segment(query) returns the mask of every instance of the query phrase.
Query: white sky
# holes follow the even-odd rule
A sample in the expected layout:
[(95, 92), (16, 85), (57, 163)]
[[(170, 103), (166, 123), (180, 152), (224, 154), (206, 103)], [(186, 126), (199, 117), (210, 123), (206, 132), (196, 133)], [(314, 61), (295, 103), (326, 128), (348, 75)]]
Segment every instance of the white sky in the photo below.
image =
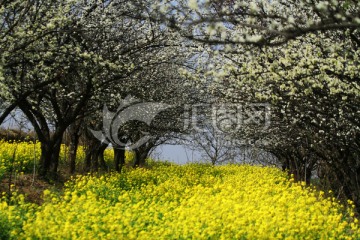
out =
[(163, 160), (167, 160), (174, 163), (180, 164), (184, 164), (190, 162), (199, 162), (201, 159), (200, 153), (196, 151), (189, 149), (182, 145), (161, 145), (156, 148), (152, 154), (153, 159)]

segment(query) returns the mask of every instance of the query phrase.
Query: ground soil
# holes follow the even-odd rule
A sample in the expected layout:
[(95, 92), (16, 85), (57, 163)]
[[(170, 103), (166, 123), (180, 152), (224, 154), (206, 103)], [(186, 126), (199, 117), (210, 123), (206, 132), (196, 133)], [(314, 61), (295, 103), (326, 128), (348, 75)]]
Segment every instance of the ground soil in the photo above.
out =
[(42, 196), (45, 189), (53, 190), (58, 192), (62, 191), (63, 186), (66, 179), (60, 179), (56, 181), (50, 181), (42, 179), (36, 176), (34, 178), (33, 174), (20, 174), (22, 175), (12, 176), (11, 179), (8, 177), (4, 178), (0, 183), (0, 193), (8, 195), (11, 194), (10, 189), (15, 190), (19, 193), (25, 195), (25, 199), (26, 201), (38, 204), (42, 204), (43, 201)]

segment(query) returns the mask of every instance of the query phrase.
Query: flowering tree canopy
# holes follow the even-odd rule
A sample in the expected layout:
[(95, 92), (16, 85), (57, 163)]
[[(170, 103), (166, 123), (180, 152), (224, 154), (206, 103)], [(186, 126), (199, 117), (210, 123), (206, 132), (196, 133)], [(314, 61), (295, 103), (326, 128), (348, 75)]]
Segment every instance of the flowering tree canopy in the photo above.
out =
[[(192, 0), (179, 2), (163, 1), (159, 5), (159, 13), (165, 22), (186, 37), (214, 47), (209, 55), (213, 58), (207, 63), (209, 67), (205, 74), (210, 81), (210, 90), (224, 100), (239, 103), (250, 102), (271, 104), (272, 110), (271, 126), (263, 130), (253, 126), (244, 126), (236, 135), (241, 138), (252, 139), (255, 144), (260, 139), (257, 145), (277, 156), (285, 168), (289, 169), (299, 179), (309, 181), (313, 170), (318, 168), (318, 176), (323, 179), (331, 179), (331, 185), (338, 192), (360, 204), (359, 185), (360, 163), (359, 159), (360, 151), (360, 91), (359, 71), (360, 23), (360, 5), (358, 1), (235, 1), (201, 1)], [(201, 70), (196, 73), (183, 71), (185, 75), (190, 76), (195, 80), (203, 79), (205, 73)]]
[(58, 152), (63, 134), (68, 127), (78, 119), (95, 113), (106, 104), (116, 103), (116, 99), (124, 98), (128, 93), (140, 97), (148, 95), (148, 99), (156, 96), (143, 87), (152, 81), (159, 81), (168, 75), (161, 73), (166, 66), (176, 65), (181, 60), (180, 46), (164, 25), (154, 23), (145, 17), (152, 11), (147, 1), (106, 1), (96, 0), (84, 1), (71, 0), (67, 1), (2, 1), (0, 11), (2, 21), (0, 32), (2, 39), (0, 43), (1, 56), (0, 69), (1, 99), (7, 106), (0, 121), (16, 106), (22, 110), (32, 124), (42, 144), (42, 154), (40, 162), (40, 175), (46, 175), (50, 171), (51, 175), (57, 172)]

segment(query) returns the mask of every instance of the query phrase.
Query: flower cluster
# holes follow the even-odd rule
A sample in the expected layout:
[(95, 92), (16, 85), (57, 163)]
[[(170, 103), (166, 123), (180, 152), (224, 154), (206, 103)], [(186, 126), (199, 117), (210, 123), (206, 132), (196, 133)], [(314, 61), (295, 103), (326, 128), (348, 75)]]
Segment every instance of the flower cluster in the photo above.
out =
[(37, 159), (39, 159), (41, 154), (40, 143), (22, 142), (11, 142), (0, 140), (0, 179), (8, 172), (18, 172), (16, 173), (25, 172), (30, 172), (34, 163), (37, 163)]
[[(98, 177), (90, 175), (76, 177), (66, 184), (64, 193), (60, 196), (48, 191), (44, 191), (45, 202), (34, 211), (25, 212), (26, 217), (14, 216), (13, 207), (2, 203), (0, 221), (8, 221), (10, 237), (24, 239), (286, 239), (351, 239), (360, 237), (360, 231), (357, 218), (355, 218), (352, 204), (347, 208), (338, 203), (334, 198), (326, 197), (324, 192), (320, 192), (301, 183), (294, 183), (286, 174), (275, 168), (243, 165), (214, 166), (194, 164), (182, 166), (167, 164), (156, 164), (150, 169), (127, 170), (121, 174), (114, 173)], [(21, 222), (21, 226), (11, 223), (14, 221)], [(22, 208), (21, 203), (17, 208)]]
[[(0, 181), (7, 172), (25, 173), (29, 173), (33, 171), (34, 165), (37, 167), (41, 154), (41, 142), (32, 143), (34, 142), (9, 142), (4, 140), (0, 140)], [(68, 161), (68, 156), (69, 148), (64, 144), (62, 144), (60, 152), (60, 161), (66, 165)], [(85, 149), (83, 146), (79, 146), (77, 150), (76, 161), (77, 164), (82, 164), (85, 157)], [(113, 149), (109, 148), (104, 151), (104, 157), (105, 161), (109, 163), (113, 161), (114, 157)], [(135, 155), (131, 152), (126, 152), (126, 161), (128, 162), (132, 160)]]

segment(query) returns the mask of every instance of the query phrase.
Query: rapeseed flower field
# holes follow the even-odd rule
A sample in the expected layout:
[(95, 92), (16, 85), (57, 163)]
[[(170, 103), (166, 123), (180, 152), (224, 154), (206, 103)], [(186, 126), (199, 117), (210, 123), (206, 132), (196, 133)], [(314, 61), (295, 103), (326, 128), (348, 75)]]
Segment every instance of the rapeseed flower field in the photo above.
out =
[(326, 197), (324, 192), (318, 191), (301, 183), (296, 183), (286, 174), (276, 168), (244, 165), (213, 166), (197, 164), (190, 164), (182, 166), (162, 163), (158, 163), (147, 169), (126, 169), (122, 174), (112, 173), (98, 176), (90, 175), (76, 177), (66, 183), (63, 193), (44, 191), (44, 203), (39, 206), (34, 204), (26, 203), (21, 195), (14, 196), (10, 204), (3, 200), (0, 204), (0, 237), (12, 239), (355, 239), (360, 238), (360, 229), (350, 201), (346, 208), (331, 197)]
[[(30, 173), (33, 171), (34, 165), (36, 166), (40, 157), (41, 153), (41, 146), (40, 142), (32, 143), (34, 142), (8, 142), (0, 139), (0, 180), (4, 177), (5, 173), (9, 172), (20, 173)], [(67, 152), (68, 154), (69, 150), (64, 144), (61, 146), (60, 157), (60, 164), (68, 165)], [(80, 166), (85, 158), (85, 149), (83, 146), (79, 146), (77, 152), (77, 164)], [(112, 149), (109, 148), (105, 150), (104, 155), (105, 161), (112, 164), (114, 153)], [(127, 161), (130, 161), (133, 157), (131, 152), (126, 152)]]

